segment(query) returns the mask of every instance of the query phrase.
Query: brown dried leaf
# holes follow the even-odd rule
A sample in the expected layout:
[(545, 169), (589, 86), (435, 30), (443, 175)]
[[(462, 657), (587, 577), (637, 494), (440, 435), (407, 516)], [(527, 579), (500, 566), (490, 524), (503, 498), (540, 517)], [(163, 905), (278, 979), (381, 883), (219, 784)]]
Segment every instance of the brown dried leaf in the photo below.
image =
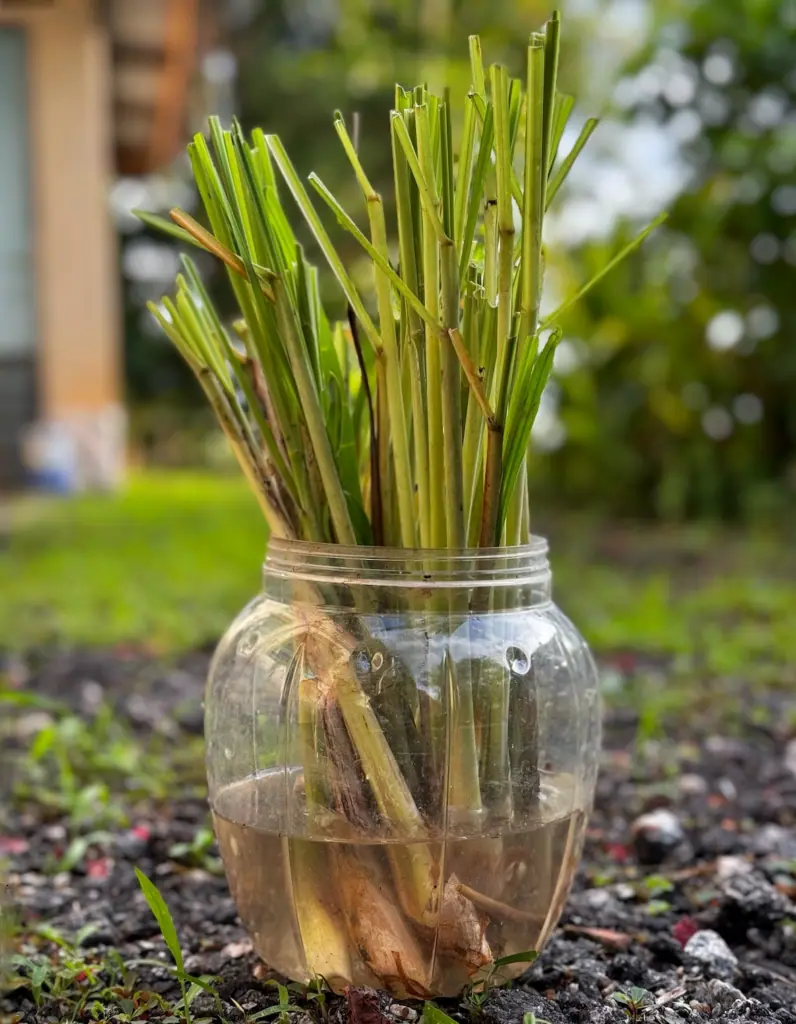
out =
[(427, 972), (423, 951), (395, 903), (394, 897), (385, 890), (384, 880), (378, 868), (364, 851), (356, 854), (336, 848), (333, 853), (336, 881), (340, 902), (352, 941), (359, 951), (365, 963), (379, 981), (380, 985), (399, 997), (425, 997), (429, 995)]
[(444, 886), (439, 916), (437, 935), (437, 949), (442, 955), (457, 956), (466, 966), (471, 975), (494, 959), (485, 933), (489, 920), (487, 915), (479, 912), (471, 901), (461, 891), (459, 881), (455, 875), (451, 875)]

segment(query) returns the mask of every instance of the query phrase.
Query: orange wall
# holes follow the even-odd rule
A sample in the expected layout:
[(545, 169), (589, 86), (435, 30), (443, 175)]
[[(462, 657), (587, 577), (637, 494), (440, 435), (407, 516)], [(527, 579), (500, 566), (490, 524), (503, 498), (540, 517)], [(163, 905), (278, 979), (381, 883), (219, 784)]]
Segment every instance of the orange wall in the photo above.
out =
[(0, 22), (21, 25), (27, 29), (28, 42), (31, 191), (34, 243), (39, 413), (44, 418), (56, 418), (73, 413), (97, 410), (121, 399), (119, 289), (116, 245), (109, 214), (108, 191), (111, 178), (111, 104), (109, 50), (104, 29), (94, 19), (92, 0), (57, 0), (52, 7), (0, 13)]

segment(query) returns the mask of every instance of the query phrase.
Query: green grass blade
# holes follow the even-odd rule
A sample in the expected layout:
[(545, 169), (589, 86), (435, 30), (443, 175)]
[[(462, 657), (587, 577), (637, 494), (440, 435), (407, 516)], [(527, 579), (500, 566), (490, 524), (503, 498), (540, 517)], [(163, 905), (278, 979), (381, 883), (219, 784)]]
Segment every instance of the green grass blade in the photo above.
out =
[(340, 284), (364, 331), (376, 351), (381, 350), (381, 339), (359, 295), (317, 214), (302, 183), (279, 138), (274, 135), (267, 135), (266, 139), (272, 155), (295, 201), (317, 241), (332, 271)]
[(168, 907), (156, 885), (136, 866), (135, 873), (141, 889), (148, 905), (160, 929), (162, 935), (179, 971), (184, 973), (184, 960), (173, 919)]
[(555, 99), (553, 122), (548, 159), (547, 175), (550, 175), (556, 160), (561, 141), (574, 105), (574, 97), (568, 94), (557, 92)]
[(566, 179), (577, 158), (597, 126), (599, 122), (597, 118), (590, 118), (586, 122), (571, 150), (550, 179), (546, 192), (546, 208), (548, 208)]
[(663, 212), (644, 228), (628, 243), (595, 275), (574, 294), (542, 321), (541, 326), (546, 327), (554, 323), (569, 309), (584, 296), (616, 266), (632, 252), (641, 245), (648, 235), (667, 219), (669, 213)]

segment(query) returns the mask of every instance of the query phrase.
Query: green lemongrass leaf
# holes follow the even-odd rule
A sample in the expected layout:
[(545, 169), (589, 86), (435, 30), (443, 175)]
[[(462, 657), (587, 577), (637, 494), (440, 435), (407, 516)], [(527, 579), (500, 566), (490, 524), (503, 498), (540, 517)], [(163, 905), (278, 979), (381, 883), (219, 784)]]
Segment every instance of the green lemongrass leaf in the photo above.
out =
[(545, 180), (550, 162), (554, 124), (560, 41), (560, 14), (556, 9), (544, 27), (544, 97), (543, 106), (544, 110), (543, 121), (543, 163)]
[[(233, 228), (230, 222), (231, 213), (221, 181), (214, 165), (204, 136), (198, 133), (188, 148), (194, 178), (214, 235), (223, 245), (234, 250), (238, 247)], [(267, 321), (261, 324), (251, 286), (236, 273), (228, 268), (228, 277), (240, 309), (253, 335), (262, 361), (266, 363), (268, 350), (266, 331)]]
[[(444, 226), (448, 239), (441, 247), (442, 320), (448, 332), (448, 342), (441, 345), (441, 368), (443, 411), (443, 434), (446, 501), (447, 541), (450, 547), (465, 547), (464, 505), (462, 471), (462, 440), (461, 379), (460, 365), (451, 344), (454, 334), (459, 338), (460, 294), (456, 247), (451, 239), (454, 233), (454, 185), (452, 139), (449, 103), (441, 103), (439, 112), (440, 130), (440, 179)], [(462, 342), (463, 353), (466, 357), (466, 348)]]
[(468, 96), (465, 100), (464, 117), (457, 169), (454, 202), (454, 223), (453, 236), (456, 242), (461, 266), (462, 244), (465, 228), (475, 152), (476, 115), (472, 99)]
[(559, 319), (562, 315), (584, 296), (616, 266), (640, 245), (652, 231), (663, 223), (668, 217), (668, 212), (662, 212), (644, 228), (628, 243), (595, 275), (586, 283), (580, 287), (576, 293), (566, 300), (555, 310), (542, 321), (541, 327), (549, 326)]
[[(411, 426), (414, 460), (413, 473), (413, 488), (418, 495), (419, 533), (421, 547), (430, 545), (430, 523), (427, 419), (424, 398), (421, 360), (423, 340), (423, 316), (413, 304), (415, 298), (420, 303), (420, 278), (417, 246), (419, 233), (415, 228), (415, 208), (419, 203), (413, 203), (413, 183), (405, 154), (393, 127), (391, 133), (399, 250), (400, 284), (390, 277), (409, 314), (401, 316), (403, 332), (402, 358), (404, 366), (408, 369), (412, 417)], [(408, 110), (409, 99), (404, 90), (396, 88), (396, 108), (405, 112), (405, 118), (413, 118), (413, 111)]]
[(387, 404), (391, 428), (392, 452), (395, 470), (401, 540), (405, 547), (414, 547), (416, 543), (413, 489), (409, 448), (409, 437), (404, 408), (396, 329), (392, 308), (391, 279), (401, 280), (396, 274), (385, 272), (384, 265), (389, 266), (386, 226), (381, 198), (373, 189), (363, 169), (341, 116), (335, 118), (335, 126), (363, 193), (366, 202), (374, 250), (383, 258), (374, 266), (380, 330), (384, 354)]
[(577, 158), (599, 123), (598, 118), (589, 118), (585, 123), (578, 136), (572, 148), (550, 179), (546, 192), (546, 208), (548, 208), (566, 179)]
[(386, 257), (373, 244), (350, 217), (336, 198), (315, 172), (311, 172), (308, 179), (311, 184), (335, 215), (337, 222), (354, 237), (417, 315), (434, 330), (441, 334), (441, 329), (437, 319), (392, 267)]
[[(437, 211), (436, 173), (439, 151), (435, 144), (433, 122), (437, 107), (429, 96), (429, 106), (417, 101), (422, 98), (422, 89), (413, 109), (417, 142), (416, 177), (421, 209), (421, 232), (424, 305), (432, 315), (434, 326), (426, 324), (425, 337), (426, 371), (426, 405), (428, 418), (429, 482), (429, 507), (431, 544), (436, 547), (445, 547), (447, 542), (448, 505), (445, 499), (445, 462), (444, 421), (442, 395), (443, 376), (441, 344), (438, 325), (440, 310), (440, 246), (442, 241), (449, 242), (442, 230)], [(407, 157), (411, 170), (413, 161)]]
[(255, 128), (252, 134), (253, 147), (252, 148), (253, 164), (262, 193), (262, 199), (267, 221), (282, 252), (282, 265), (287, 266), (295, 257), (296, 239), (280, 201), (276, 179), (265, 135), (261, 129)]
[(547, 174), (550, 175), (556, 160), (561, 141), (574, 105), (574, 97), (565, 93), (557, 92), (555, 100), (548, 160)]
[(474, 93), (483, 98), (486, 96), (486, 84), (480, 37), (477, 35), (471, 35), (468, 40), (469, 46), (470, 63), (472, 83), (472, 89)]
[[(459, 241), (460, 248), (459, 281), (465, 281), (467, 267), (470, 261), (477, 223), (484, 201), (484, 190), (488, 174), (491, 168), (491, 160), (494, 132), (494, 119), (492, 103), (486, 107), (481, 126), (481, 136), (478, 155), (472, 177), (469, 198), (466, 207), (465, 225)], [(475, 102), (471, 96), (470, 100), (475, 111)]]
[(198, 239), (193, 235), (167, 218), (138, 209), (132, 209), (132, 214), (143, 223), (159, 232), (170, 236), (181, 242), (192, 245), (207, 251)]
[(212, 339), (208, 337), (202, 326), (201, 316), (185, 279), (180, 273), (176, 278), (177, 288), (175, 303), (182, 327), (183, 335), (191, 338), (197, 351), (201, 353), (204, 361), (228, 391), (232, 391), (232, 383), (230, 373), (224, 357)]
[(286, 254), (273, 227), (266, 202), (266, 193), (258, 181), (258, 171), (254, 153), (248, 145), (238, 122), (236, 120), (232, 136), (232, 149), (240, 175), (240, 186), (245, 198), (249, 216), (249, 225), (252, 238), (251, 251), (253, 259), (263, 262), (274, 272), (285, 275), (296, 260), (296, 248), (295, 241)]
[(440, 190), (443, 212), (443, 225), (446, 236), (450, 240), (454, 240), (455, 232), (454, 202), (455, 198), (454, 171), (454, 163), (450, 106), (449, 102), (443, 102), (440, 107)]
[(135, 874), (150, 910), (155, 918), (165, 942), (172, 956), (179, 971), (184, 973), (184, 960), (173, 919), (166, 902), (157, 887), (139, 868), (135, 866)]
[(393, 129), (405, 155), (409, 167), (416, 182), (424, 212), (438, 237), (442, 240), (449, 241), (433, 197), (431, 184), (422, 171), (418, 156), (413, 145), (403, 117), (395, 111), (392, 116)]
[(311, 370), (306, 349), (301, 340), (295, 310), (290, 304), (285, 285), (281, 278), (276, 278), (274, 284), (277, 313), (288, 353), (310, 438), (323, 485), (338, 543), (345, 544), (356, 544), (357, 540), (329, 440)]
[(513, 346), (512, 325), (513, 252), (515, 231), (511, 187), (512, 169), (509, 118), (508, 76), (504, 66), (494, 64), (490, 69), (490, 80), (495, 113), (495, 165), (498, 239), (497, 293), (498, 315), (496, 369), (493, 383), (497, 421), (502, 424), (508, 399), (511, 361), (511, 350)]
[(543, 42), (537, 35), (532, 35), (527, 51), (527, 94), (524, 165), (523, 227), (521, 243), (521, 258), (518, 337), (524, 339), (535, 334), (542, 287), (542, 226), (544, 215), (544, 192), (546, 173), (544, 132), (545, 128), (545, 56)]
[(150, 300), (147, 304), (147, 308), (162, 329), (194, 372), (198, 373), (206, 364), (202, 361), (200, 353), (196, 352), (190, 342), (185, 339), (175, 323), (175, 318), (167, 308), (165, 303), (170, 302), (167, 296), (162, 300), (163, 308), (155, 302)]
[(524, 398), (511, 425), (512, 429), (505, 432), (503, 454), (503, 474), (500, 486), (500, 495), (498, 509), (498, 532), (502, 531), (508, 507), (518, 481), (521, 469), (524, 464), (531, 433), (539, 408), (542, 394), (552, 371), (555, 352), (561, 337), (560, 331), (555, 331), (549, 336), (543, 349), (535, 359), (526, 383), (518, 378), (517, 386)]
[(243, 156), (242, 150), (250, 156), (247, 146), (236, 146), (236, 141), (231, 131), (224, 131), (222, 137), (225, 160), (231, 183), (230, 192), (234, 202), (234, 208), (238, 212), (243, 236), (252, 263), (265, 261), (273, 269), (277, 269), (274, 262), (274, 255), (265, 236), (262, 223), (257, 216), (256, 200), (242, 166)]
[(334, 112), (334, 127), (343, 145), (345, 153), (349, 160), (361, 189), (366, 199), (375, 194), (375, 190), (369, 180), (359, 159), (356, 147), (347, 130), (343, 116), (339, 110)]
[(272, 155), (294, 199), (324, 254), (348, 301), (352, 307), (368, 338), (376, 351), (381, 350), (381, 339), (359, 295), (317, 214), (301, 181), (280, 139), (274, 135), (267, 135), (266, 140)]
[[(520, 181), (510, 160), (509, 169), (511, 192), (512, 197), (521, 208), (522, 202), (522, 193)], [(473, 94), (474, 107), (483, 131), (487, 114), (489, 108), (482, 98)], [(513, 153), (513, 145), (510, 122), (508, 135), (510, 147)], [(509, 119), (509, 115), (507, 115), (507, 122)]]

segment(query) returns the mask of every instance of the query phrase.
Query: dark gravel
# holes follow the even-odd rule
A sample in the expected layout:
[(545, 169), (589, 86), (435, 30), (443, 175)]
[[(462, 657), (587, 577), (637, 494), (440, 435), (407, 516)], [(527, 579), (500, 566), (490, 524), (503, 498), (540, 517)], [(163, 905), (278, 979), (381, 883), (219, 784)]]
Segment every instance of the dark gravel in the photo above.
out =
[[(689, 724), (693, 736), (635, 747), (631, 717), (607, 715), (606, 752), (582, 867), (557, 933), (539, 959), (518, 984), (491, 992), (481, 1006), (440, 1004), (459, 1022), (479, 1016), (487, 1024), (520, 1024), (528, 1013), (551, 1024), (615, 1022), (750, 1021), (796, 1024), (796, 767), (785, 715), (774, 716), (775, 725), (741, 727), (735, 736), (713, 735)], [(173, 914), (190, 974), (215, 976), (225, 1020), (243, 1020), (235, 1002), (251, 1015), (276, 1001), (276, 991), (241, 930), (213, 846), (195, 855), (174, 856), (174, 844), (191, 842), (208, 820), (203, 798), (178, 792), (164, 806), (138, 805), (124, 825), (99, 838), (72, 869), (52, 874), (52, 865), (67, 844), (66, 823), (33, 806), (23, 809), (11, 803), (0, 832), (0, 857), (7, 860), (7, 901), (15, 905), (20, 927), (12, 942), (21, 954), (48, 952), (59, 963), (56, 947), (34, 932), (43, 922), (69, 936), (89, 924), (96, 927), (82, 945), (86, 960), (103, 963), (110, 948), (127, 960), (150, 961), (136, 966), (135, 988), (177, 999), (179, 995), (157, 925), (139, 891), (133, 870), (136, 865), (156, 881)], [(177, 743), (189, 742), (201, 728), (201, 687), (208, 656), (203, 652), (166, 666), (133, 651), (84, 656), (60, 654), (6, 666), (13, 686), (69, 701), (86, 717), (108, 700), (142, 733), (155, 729)], [(326, 1013), (331, 1022), (415, 1021), (421, 1006), (402, 1006), (371, 992), (353, 992), (346, 998), (327, 997)], [(20, 987), (0, 997), (0, 1017), (29, 1024), (76, 1019), (65, 1001), (35, 1005), (28, 990)], [(193, 1016), (219, 1020), (213, 998), (200, 995)], [(165, 1013), (154, 1006), (138, 1019), (159, 1020)], [(316, 1004), (301, 1004), (316, 1021), (323, 1015)], [(106, 1007), (107, 1019), (122, 1008)]]

